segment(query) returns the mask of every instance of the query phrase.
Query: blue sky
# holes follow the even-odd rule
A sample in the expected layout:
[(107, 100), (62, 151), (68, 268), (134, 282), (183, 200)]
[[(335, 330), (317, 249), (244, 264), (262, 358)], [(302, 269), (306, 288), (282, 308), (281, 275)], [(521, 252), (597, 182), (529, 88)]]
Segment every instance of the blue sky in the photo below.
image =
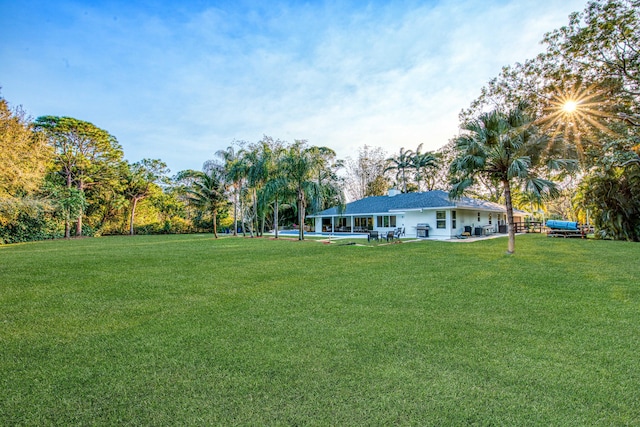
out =
[(235, 140), (258, 141), (264, 134), (290, 142), (297, 138), (334, 149), (341, 158), (353, 157), (364, 144), (382, 147), (391, 155), (402, 147), (414, 149), (423, 142), (423, 150), (437, 149), (458, 133), (458, 113), (479, 95), (480, 89), (505, 66), (531, 58), (544, 49), (539, 43), (544, 33), (567, 24), (569, 13), (583, 10), (587, 0), (452, 0), (372, 2), (316, 1), (155, 1), (0, 1), (0, 94), (13, 105), (21, 104), (31, 116), (49, 115), (68, 116), (91, 122), (117, 136), (129, 161), (160, 157), (174, 172), (185, 169), (200, 169), (203, 163)]

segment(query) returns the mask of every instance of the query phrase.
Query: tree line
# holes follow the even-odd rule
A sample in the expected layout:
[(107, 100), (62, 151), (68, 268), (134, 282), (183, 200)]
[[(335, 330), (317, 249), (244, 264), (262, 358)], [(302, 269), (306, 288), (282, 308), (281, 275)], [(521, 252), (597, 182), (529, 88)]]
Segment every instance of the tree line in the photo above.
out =
[(109, 234), (212, 232), (217, 237), (220, 226), (228, 233), (257, 236), (285, 225), (296, 229), (303, 240), (306, 215), (356, 199), (385, 194), (392, 186), (403, 192), (445, 189), (455, 198), (465, 194), (505, 204), (510, 224), (509, 252), (514, 252), (512, 210), (519, 207), (538, 216), (570, 219), (595, 224), (598, 237), (640, 241), (640, 22), (640, 5), (637, 0), (597, 0), (589, 2), (583, 12), (571, 14), (568, 25), (544, 35), (545, 52), (530, 60), (503, 68), (499, 76), (490, 81), (468, 108), (460, 112), (461, 132), (439, 150), (422, 152), (422, 145), (390, 155), (381, 147), (363, 146), (354, 158), (337, 159), (335, 151), (300, 140), (289, 143), (267, 136), (256, 142), (236, 141), (213, 155), (200, 171), (186, 170), (170, 176), (166, 165), (161, 159), (143, 159), (132, 164), (124, 160), (122, 148), (115, 137), (87, 121), (66, 117), (42, 116), (32, 121), (20, 107), (13, 108), (0, 96), (0, 242), (12, 242), (46, 238)]
[(542, 42), (547, 50), (532, 59), (503, 68), (501, 73), (483, 88), (479, 97), (460, 115), (464, 135), (457, 139), (454, 145), (457, 156), (451, 167), (453, 194), (469, 191), (483, 192), (482, 187), (498, 189), (495, 194), (508, 206), (510, 202), (509, 192), (514, 186), (520, 200), (534, 209), (544, 211), (550, 206), (559, 210), (563, 217), (595, 225), (598, 237), (640, 241), (640, 3), (636, 0), (597, 0), (588, 2), (584, 11), (571, 14), (568, 25), (546, 34)]
[(3, 243), (62, 237), (75, 237), (113, 234), (213, 232), (217, 238), (220, 225), (229, 233), (257, 236), (283, 225), (295, 226), (303, 239), (305, 217), (308, 212), (315, 212), (343, 202), (337, 170), (341, 166), (334, 151), (328, 148), (309, 145), (306, 141), (298, 140), (291, 144), (266, 136), (256, 143), (237, 142), (215, 154), (215, 158), (204, 163), (202, 170), (183, 170), (172, 176), (166, 164), (159, 159), (143, 159), (134, 163), (124, 160), (122, 147), (114, 136), (91, 123), (70, 117), (43, 116), (31, 121), (20, 107), (11, 110), (6, 99), (0, 98), (0, 149), (2, 153), (0, 191), (0, 237)]

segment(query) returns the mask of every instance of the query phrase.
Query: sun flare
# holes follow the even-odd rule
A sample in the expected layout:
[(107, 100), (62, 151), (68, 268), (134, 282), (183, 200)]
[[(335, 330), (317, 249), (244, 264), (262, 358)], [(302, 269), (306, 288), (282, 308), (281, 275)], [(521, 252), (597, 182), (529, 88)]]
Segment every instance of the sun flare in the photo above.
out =
[(568, 100), (564, 103), (563, 107), (563, 111), (566, 113), (572, 113), (576, 111), (578, 107), (578, 103), (576, 101), (572, 100)]
[(603, 109), (606, 102), (603, 98), (601, 92), (592, 87), (584, 88), (578, 87), (556, 95), (549, 102), (548, 106), (543, 109), (544, 116), (535, 122), (550, 136), (549, 149), (559, 139), (572, 143), (580, 155), (584, 154), (583, 139), (595, 140), (596, 130), (609, 135), (613, 132), (602, 123), (602, 119), (612, 116)]

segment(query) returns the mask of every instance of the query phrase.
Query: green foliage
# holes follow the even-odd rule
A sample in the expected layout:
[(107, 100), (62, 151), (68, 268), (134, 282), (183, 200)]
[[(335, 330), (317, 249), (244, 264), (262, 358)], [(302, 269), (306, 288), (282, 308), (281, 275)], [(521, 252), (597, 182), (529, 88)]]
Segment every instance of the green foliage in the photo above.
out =
[(58, 225), (54, 209), (48, 204), (39, 199), (25, 198), (19, 199), (0, 199), (0, 244), (16, 243), (57, 238), (62, 236), (62, 231)]
[[(100, 194), (102, 190), (110, 191), (113, 185), (111, 181), (118, 180), (117, 172), (123, 155), (121, 147), (115, 138), (106, 131), (88, 122), (68, 117), (42, 116), (37, 118), (34, 124), (36, 129), (46, 137), (54, 152), (55, 160), (55, 172), (62, 180), (61, 184), (68, 190), (75, 188), (85, 196), (85, 192), (93, 193), (84, 199), (90, 204), (100, 203)], [(70, 228), (68, 222), (71, 217), (76, 218), (76, 236), (82, 236), (84, 209), (77, 213), (68, 212), (65, 230), (65, 237), (70, 237)], [(50, 182), (58, 182), (55, 178)]]
[(40, 134), (34, 133), (30, 120), (24, 111), (19, 107), (12, 109), (4, 98), (0, 97), (0, 244), (22, 242), (56, 237), (55, 219), (51, 208), (45, 201), (37, 200), (37, 192), (43, 183), (47, 168), (51, 160), (51, 151)]
[(328, 200), (341, 202), (343, 197), (342, 192), (338, 187), (338, 182), (332, 169), (334, 166), (330, 163), (335, 157), (335, 152), (329, 148), (323, 147), (308, 146), (305, 140), (297, 140), (289, 146), (281, 162), (284, 180), (282, 184), (289, 188), (291, 194), (295, 194), (299, 229), (299, 240), (304, 240), (304, 227), (307, 207), (313, 212), (320, 211), (325, 207), (324, 203)]
[(624, 162), (611, 158), (602, 161), (603, 163), (608, 161), (608, 165), (594, 170), (582, 181), (575, 201), (590, 213), (590, 218), (598, 229), (597, 236), (601, 237), (640, 242), (640, 156), (636, 155)]
[(370, 196), (377, 196), (386, 194), (391, 185), (387, 170), (388, 163), (386, 152), (380, 147), (373, 147), (365, 145), (358, 150), (357, 158), (353, 159), (348, 159), (346, 163), (347, 171), (345, 182), (346, 192), (351, 200), (358, 200)]
[[(561, 73), (584, 77), (588, 84), (599, 83), (602, 89), (610, 87), (609, 95), (614, 96), (620, 112), (627, 116), (634, 115), (639, 119), (640, 107), (638, 102), (640, 95), (640, 56), (638, 49), (640, 42), (640, 5), (637, 0), (600, 0), (588, 2), (583, 13), (572, 13), (569, 24), (546, 35), (544, 41), (548, 46), (547, 58), (562, 64)], [(557, 72), (557, 77), (564, 77)]]
[[(640, 138), (640, 59), (638, 51), (640, 44), (640, 6), (636, 0), (597, 0), (588, 2), (583, 12), (572, 14), (568, 24), (545, 35), (546, 52), (522, 64), (507, 67), (483, 89), (480, 97), (460, 116), (465, 120), (475, 116), (489, 106), (512, 107), (527, 100), (535, 112), (536, 123), (551, 139), (559, 141), (557, 148), (564, 158), (579, 158), (583, 180), (577, 189), (574, 180), (566, 179), (564, 193), (579, 193), (572, 208), (574, 215), (585, 221), (589, 211), (599, 230), (598, 235), (619, 239), (637, 239), (636, 213), (640, 208), (635, 192), (635, 168), (624, 166), (630, 157), (637, 156)], [(547, 209), (568, 214), (566, 203), (561, 199), (551, 203), (547, 198)], [(579, 108), (573, 114), (562, 111), (565, 101), (574, 101)]]
[(158, 159), (145, 159), (127, 166), (124, 181), (124, 195), (129, 201), (130, 205), (129, 234), (134, 235), (136, 209), (138, 202), (149, 196), (154, 190), (159, 191), (157, 184), (162, 181), (169, 172), (166, 164)]
[(216, 238), (218, 237), (217, 232), (218, 221), (217, 216), (219, 211), (225, 210), (228, 204), (225, 193), (224, 170), (222, 166), (215, 164), (209, 164), (208, 170), (201, 172), (195, 172), (193, 175), (194, 180), (192, 186), (187, 190), (187, 194), (191, 203), (199, 209), (202, 218), (204, 214), (210, 215), (210, 225), (213, 233)]
[(48, 166), (51, 160), (51, 151), (41, 136), (33, 131), (28, 115), (19, 107), (11, 109), (7, 101), (0, 96), (0, 198), (20, 197), (26, 194), (31, 194), (38, 190), (43, 181)]
[(504, 192), (504, 196), (509, 236), (508, 253), (515, 252), (515, 235), (513, 215), (512, 189), (520, 186), (541, 199), (543, 194), (555, 191), (555, 182), (541, 178), (537, 174), (541, 166), (552, 164), (556, 167), (567, 166), (572, 163), (568, 160), (559, 161), (549, 156), (553, 154), (552, 145), (548, 139), (539, 133), (526, 113), (526, 104), (522, 103), (516, 108), (505, 113), (499, 110), (495, 110), (489, 113), (482, 114), (475, 120), (469, 121), (463, 125), (464, 134), (457, 139), (457, 156), (450, 165), (452, 182), (450, 194), (453, 198), (461, 196), (481, 178), (493, 184), (498, 192)]
[(640, 360), (637, 355), (640, 324), (639, 249), (636, 243), (517, 236), (522, 255), (504, 256), (501, 238), (473, 243), (424, 242), (368, 247), (329, 245), (311, 241), (218, 238), (207, 235), (97, 238), (0, 247), (0, 409), (0, 425), (246, 425), (637, 425), (640, 406)]
[[(422, 191), (424, 187), (428, 191), (435, 189), (437, 178), (437, 171), (442, 164), (440, 160), (441, 156), (433, 152), (421, 153), (423, 144), (419, 144), (416, 150), (405, 150), (403, 146), (397, 155), (386, 159), (386, 166), (384, 171), (396, 171), (395, 178), (396, 185), (400, 185), (403, 193)], [(426, 185), (426, 188), (422, 185), (423, 181)]]
[(387, 171), (396, 170), (396, 177), (395, 175), (396, 182), (401, 184), (401, 188), (403, 193), (407, 193), (407, 186), (409, 181), (409, 177), (407, 176), (407, 172), (412, 166), (412, 154), (413, 154), (411, 150), (405, 150), (404, 147), (401, 147), (397, 156), (394, 156), (387, 159), (387, 162), (390, 163), (385, 170)]

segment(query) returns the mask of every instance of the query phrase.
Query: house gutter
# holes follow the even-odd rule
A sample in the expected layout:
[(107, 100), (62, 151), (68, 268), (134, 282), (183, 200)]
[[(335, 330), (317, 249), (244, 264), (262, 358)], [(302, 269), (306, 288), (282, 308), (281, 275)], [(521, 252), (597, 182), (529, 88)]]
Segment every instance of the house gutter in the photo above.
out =
[(432, 207), (412, 208), (410, 209), (401, 209), (403, 210), (395, 209), (389, 210), (389, 212), (399, 213), (412, 212), (421, 212), (425, 210), (449, 209), (456, 208), (455, 206), (451, 205), (448, 206)]

